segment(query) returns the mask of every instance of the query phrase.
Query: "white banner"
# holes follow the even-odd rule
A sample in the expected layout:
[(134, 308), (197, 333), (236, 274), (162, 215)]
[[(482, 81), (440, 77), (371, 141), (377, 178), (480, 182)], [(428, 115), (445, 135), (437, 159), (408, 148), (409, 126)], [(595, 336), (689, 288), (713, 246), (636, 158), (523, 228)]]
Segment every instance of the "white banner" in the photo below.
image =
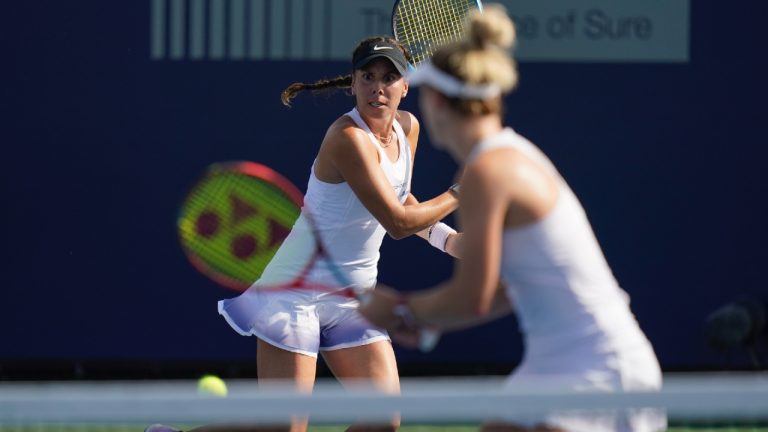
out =
[(537, 61), (620, 62), (687, 62), (689, 58), (689, 0), (504, 0), (498, 2), (505, 5), (515, 21), (519, 40), (516, 55), (520, 60)]
[[(156, 59), (183, 60), (349, 60), (352, 50), (361, 39), (372, 35), (391, 34), (391, 10), (394, 0), (151, 0), (151, 58)], [(687, 62), (689, 58), (689, 0), (494, 0), (487, 3), (502, 3), (516, 22), (518, 34), (518, 44), (515, 54), (519, 61), (590, 62)]]

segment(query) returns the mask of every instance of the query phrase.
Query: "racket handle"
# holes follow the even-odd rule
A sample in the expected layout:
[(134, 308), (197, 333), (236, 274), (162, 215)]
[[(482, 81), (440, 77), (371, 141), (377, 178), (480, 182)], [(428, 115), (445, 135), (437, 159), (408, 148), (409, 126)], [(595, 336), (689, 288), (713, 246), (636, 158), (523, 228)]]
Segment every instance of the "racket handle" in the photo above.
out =
[(420, 330), (419, 347), (420, 352), (429, 352), (433, 350), (439, 341), (440, 337), (440, 334), (437, 330), (425, 328)]

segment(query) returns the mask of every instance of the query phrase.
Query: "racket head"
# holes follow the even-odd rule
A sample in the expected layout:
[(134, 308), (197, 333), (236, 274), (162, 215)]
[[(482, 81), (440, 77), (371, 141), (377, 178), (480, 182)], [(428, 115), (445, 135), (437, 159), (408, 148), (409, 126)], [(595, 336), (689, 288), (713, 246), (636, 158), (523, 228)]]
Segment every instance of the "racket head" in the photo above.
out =
[(438, 48), (448, 43), (461, 39), (465, 33), (465, 20), (471, 10), (476, 9), (482, 11), (482, 2), (478, 0), (398, 0), (393, 7), (391, 20), (393, 29), (393, 34), (398, 41), (409, 49), (412, 57), (413, 65), (417, 66), (424, 61), (429, 59)]
[(212, 164), (188, 193), (181, 206), (177, 221), (178, 236), (186, 257), (196, 269), (220, 285), (238, 291), (243, 291), (259, 278), (299, 216), (303, 202), (303, 194), (287, 179), (267, 166), (247, 161), (235, 161)]

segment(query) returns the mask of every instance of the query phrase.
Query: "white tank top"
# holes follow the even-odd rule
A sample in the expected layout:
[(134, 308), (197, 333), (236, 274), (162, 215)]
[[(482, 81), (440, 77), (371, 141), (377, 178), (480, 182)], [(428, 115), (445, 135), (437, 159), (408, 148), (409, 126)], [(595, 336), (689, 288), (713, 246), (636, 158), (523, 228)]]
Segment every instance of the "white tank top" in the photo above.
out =
[[(380, 246), (387, 231), (359, 200), (346, 182), (334, 184), (321, 181), (316, 177), (313, 164), (310, 174), (302, 212), (311, 214), (326, 251), (338, 269), (349, 281), (352, 286), (366, 288), (373, 287), (376, 282)], [(411, 168), (411, 149), (401, 125), (395, 120), (393, 128), (398, 137), (399, 153), (396, 162), (391, 162), (375, 137), (355, 108), (346, 114), (358, 127), (366, 132), (371, 142), (379, 151), (380, 165), (401, 203), (405, 201), (410, 192)], [(301, 271), (306, 263), (295, 257), (303, 255), (295, 251), (308, 243), (303, 237), (312, 235), (301, 222), (296, 224), (255, 285), (272, 281), (289, 281)], [(338, 286), (339, 282), (324, 260), (317, 262), (305, 277), (308, 282), (325, 286)]]
[(593, 365), (597, 364), (612, 369), (611, 361), (641, 359), (656, 363), (652, 350), (629, 308), (629, 296), (620, 287), (606, 261), (581, 204), (551, 162), (540, 149), (510, 128), (506, 128), (502, 132), (479, 143), (467, 158), (467, 166), (481, 153), (502, 147), (515, 149), (542, 166), (559, 180), (559, 198), (552, 211), (541, 220), (504, 231), (501, 269), (502, 277), (508, 286), (507, 291), (524, 335), (525, 351), (524, 361), (519, 370), (531, 373), (563, 373), (584, 370), (585, 364)]

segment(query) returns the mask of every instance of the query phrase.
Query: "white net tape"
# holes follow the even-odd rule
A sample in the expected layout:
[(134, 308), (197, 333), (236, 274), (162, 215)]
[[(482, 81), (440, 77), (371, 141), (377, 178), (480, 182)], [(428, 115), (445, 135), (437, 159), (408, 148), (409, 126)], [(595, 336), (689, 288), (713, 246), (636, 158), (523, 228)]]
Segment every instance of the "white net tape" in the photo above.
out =
[(633, 408), (664, 408), (671, 420), (729, 420), (768, 421), (768, 374), (710, 374), (706, 375), (666, 375), (662, 391), (627, 393), (567, 393), (546, 389), (501, 389), (502, 378), (449, 378), (422, 380), (403, 380), (401, 396), (379, 394), (363, 383), (343, 389), (336, 382), (319, 382), (313, 395), (298, 394), (281, 385), (259, 385), (249, 380), (229, 381), (229, 394), (225, 397), (198, 395), (195, 382), (186, 382), (0, 383), (0, 424), (49, 423), (143, 423), (167, 422), (208, 423), (214, 422), (243, 423), (282, 422), (294, 415), (308, 415), (316, 422), (385, 421), (398, 412), (406, 422), (482, 422), (490, 419), (501, 420), (558, 411), (600, 411)]

